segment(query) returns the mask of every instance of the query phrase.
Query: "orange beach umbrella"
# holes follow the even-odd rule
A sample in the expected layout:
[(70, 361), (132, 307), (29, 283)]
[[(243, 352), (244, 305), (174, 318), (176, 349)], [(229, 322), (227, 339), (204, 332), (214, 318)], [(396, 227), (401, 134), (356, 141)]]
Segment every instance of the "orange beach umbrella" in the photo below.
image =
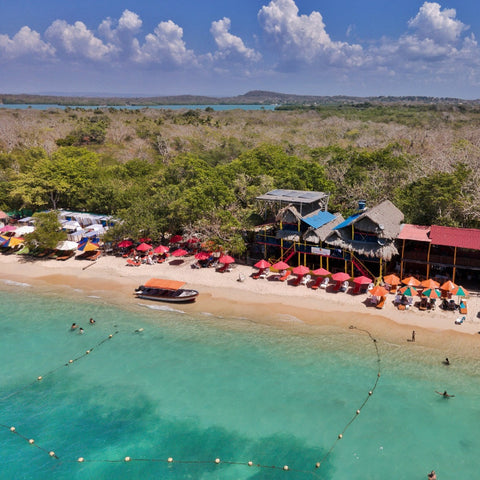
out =
[(432, 279), (428, 279), (421, 282), (421, 286), (428, 289), (435, 289), (439, 287), (440, 286), (439, 282), (436, 281)]
[(393, 274), (390, 274), (383, 277), (384, 284), (385, 283), (392, 286), (396, 286), (400, 284), (400, 279), (397, 275)]
[(457, 285), (450, 280), (448, 280), (440, 286), (440, 289), (445, 291), (449, 292), (457, 287)]
[(384, 296), (388, 294), (388, 290), (385, 287), (377, 285), (378, 286), (373, 287), (369, 292), (372, 296)]
[(402, 280), (401, 283), (407, 286), (411, 286), (416, 287), (420, 285), (420, 281), (416, 278), (412, 276), (411, 276)]

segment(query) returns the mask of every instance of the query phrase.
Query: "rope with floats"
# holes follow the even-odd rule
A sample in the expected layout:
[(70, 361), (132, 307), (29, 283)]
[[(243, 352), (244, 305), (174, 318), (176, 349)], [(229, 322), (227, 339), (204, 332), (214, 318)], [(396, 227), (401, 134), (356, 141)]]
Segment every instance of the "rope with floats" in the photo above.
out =
[[(295, 472), (310, 475), (319, 478), (318, 470), (334, 451), (339, 442), (367, 404), (377, 387), (381, 376), (380, 365), (381, 360), (379, 351), (377, 341), (368, 330), (358, 328), (352, 325), (348, 329), (354, 329), (367, 334), (371, 339), (376, 351), (378, 368), (374, 384), (361, 404), (355, 413), (345, 425), (323, 457), (315, 463), (314, 469), (310, 470), (305, 470), (292, 468), (287, 465), (270, 465), (255, 463), (251, 460), (247, 461), (242, 461), (222, 460), (218, 457), (213, 460), (177, 460), (172, 457), (162, 458), (137, 458), (129, 456), (116, 459), (89, 459), (80, 456), (75, 459), (61, 457), (53, 450), (47, 449), (36, 443), (34, 439), (17, 431), (16, 427), (3, 424), (0, 423), (0, 428), (8, 429), (12, 433), (24, 440), (29, 444), (49, 455), (53, 459), (70, 463), (118, 463), (145, 462), (173, 464), (194, 465), (205, 465), (209, 464), (218, 465), (222, 464), (227, 465), (234, 465), (252, 467), (263, 469), (281, 470), (287, 472)], [(23, 388), (1, 399), (0, 400), (4, 400), (17, 394), (40, 380), (62, 368), (68, 366), (90, 354), (93, 349), (101, 345), (113, 337), (112, 333), (106, 338), (90, 349), (83, 354), (54, 369), (42, 376), (38, 377), (36, 381), (27, 385)]]

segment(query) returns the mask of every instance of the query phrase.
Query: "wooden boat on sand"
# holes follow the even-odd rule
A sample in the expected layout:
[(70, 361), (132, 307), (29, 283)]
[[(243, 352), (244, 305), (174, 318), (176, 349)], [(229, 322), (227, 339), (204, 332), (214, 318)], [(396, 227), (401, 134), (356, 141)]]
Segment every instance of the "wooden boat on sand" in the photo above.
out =
[(158, 301), (179, 303), (194, 302), (199, 293), (197, 290), (180, 288), (186, 284), (181, 281), (152, 278), (143, 285), (139, 286), (134, 292), (137, 298)]

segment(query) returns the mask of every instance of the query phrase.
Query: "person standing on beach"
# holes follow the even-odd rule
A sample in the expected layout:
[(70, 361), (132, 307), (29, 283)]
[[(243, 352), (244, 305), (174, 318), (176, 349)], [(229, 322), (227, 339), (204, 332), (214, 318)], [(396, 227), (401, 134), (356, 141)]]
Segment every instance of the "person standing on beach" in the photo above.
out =
[(415, 342), (415, 337), (416, 333), (415, 335), (415, 330), (412, 331), (411, 341), (414, 342)]

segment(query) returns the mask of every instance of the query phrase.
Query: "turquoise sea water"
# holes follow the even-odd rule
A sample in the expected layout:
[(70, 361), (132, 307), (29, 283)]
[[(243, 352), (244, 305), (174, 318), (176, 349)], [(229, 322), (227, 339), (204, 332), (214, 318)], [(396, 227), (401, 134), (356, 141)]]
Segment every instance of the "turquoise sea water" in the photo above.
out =
[[(287, 317), (282, 325), (267, 326), (242, 318), (217, 318), (205, 312), (196, 316), (158, 304), (133, 303), (123, 308), (109, 304), (107, 299), (75, 292), (75, 302), (52, 292), (37, 292), (33, 286), (2, 283), (0, 287), (0, 364), (3, 370), (0, 379), (0, 478), (5, 479), (233, 479), (409, 479), (424, 479), (431, 468), (436, 470), (439, 479), (477, 478), (480, 443), (477, 428), (480, 417), (480, 382), (478, 366), (473, 360), (452, 359), (450, 367), (443, 366), (438, 353), (403, 341), (396, 345), (377, 342), (380, 361), (373, 341), (365, 332), (308, 326), (295, 319)], [(85, 335), (68, 330), (73, 321), (84, 327)], [(454, 392), (455, 398), (445, 399), (435, 394), (435, 390)], [(367, 395), (375, 385), (379, 368), (382, 372), (372, 396)], [(248, 462), (278, 468), (248, 467)], [(87, 325), (90, 317), (97, 319), (94, 326)], [(15, 426), (18, 436), (10, 431), (9, 426)], [(51, 458), (47, 452), (54, 451), (58, 458)], [(127, 455), (135, 460), (124, 462)], [(318, 470), (314, 463), (323, 461)]]

